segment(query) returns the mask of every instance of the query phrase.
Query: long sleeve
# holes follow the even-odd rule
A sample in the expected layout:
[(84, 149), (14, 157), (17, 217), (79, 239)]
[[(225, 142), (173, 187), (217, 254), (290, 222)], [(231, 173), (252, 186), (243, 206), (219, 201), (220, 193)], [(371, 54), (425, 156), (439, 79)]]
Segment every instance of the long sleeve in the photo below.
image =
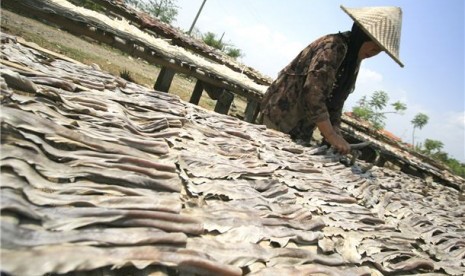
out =
[[(329, 114), (331, 123), (334, 126), (340, 126), (343, 107), (345, 102), (348, 97), (350, 93), (352, 93), (355, 87), (355, 82), (354, 82), (351, 88), (345, 91), (342, 91), (341, 95), (330, 97), (332, 98), (327, 99), (327, 101), (326, 105), (328, 109)], [(357, 77), (359, 69), (359, 67), (358, 66), (354, 73), (355, 75), (355, 80)]]
[(267, 125), (283, 132), (288, 133), (292, 132), (296, 138), (298, 132), (307, 135), (315, 124), (330, 117), (326, 102), (333, 90), (337, 72), (347, 52), (347, 40), (349, 33), (338, 33), (324, 36), (314, 41), (301, 51), (280, 73), (278, 77), (270, 86), (264, 96), (261, 106), (262, 115), (267, 119)]
[(319, 122), (330, 118), (327, 106), (326, 105), (326, 101), (332, 91), (338, 69), (343, 60), (347, 50), (346, 45), (341, 43), (335, 43), (324, 41), (324, 42), (313, 55), (311, 63), (309, 65), (305, 82), (302, 92), (304, 101), (303, 108), (308, 115), (308, 120), (312, 122)]

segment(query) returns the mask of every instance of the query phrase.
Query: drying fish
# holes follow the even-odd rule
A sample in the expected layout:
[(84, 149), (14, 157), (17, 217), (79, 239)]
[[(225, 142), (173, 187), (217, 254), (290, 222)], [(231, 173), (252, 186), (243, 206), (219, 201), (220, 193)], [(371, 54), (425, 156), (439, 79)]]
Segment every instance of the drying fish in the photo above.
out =
[[(461, 275), (465, 273), (465, 234), (464, 207), (457, 189), (436, 181), (440, 176), (427, 180), (377, 166), (363, 173), (358, 163), (349, 168), (325, 148), (294, 144), (288, 135), (188, 104), (171, 94), (158, 92), (111, 75), (94, 66), (88, 66), (33, 49), (2, 33), (2, 75), (10, 75), (11, 79), (0, 84), (2, 88), (0, 201), (2, 233), (2, 273), (15, 275), (44, 274), (142, 274), (151, 272), (208, 275), (274, 275), (279, 274), (364, 275)], [(40, 14), (50, 15), (43, 3), (51, 7), (71, 7), (65, 0), (19, 1), (4, 0), (5, 4), (17, 7), (27, 6)], [(369, 141), (383, 153), (390, 147), (381, 147), (378, 141)], [(22, 79), (26, 83), (14, 87), (9, 85)], [(89, 21), (83, 14), (82, 21), (97, 23), (102, 18)], [(402, 161), (411, 165), (417, 162), (412, 158)], [(194, 59), (183, 62), (196, 66)], [(108, 28), (100, 24), (93, 29)], [(424, 170), (435, 171), (421, 164)], [(79, 8), (84, 15), (87, 10)]]
[(7, 188), (2, 187), (0, 195), (2, 205), (1, 203), (0, 209), (2, 212), (7, 211), (13, 212), (25, 217), (40, 221), (43, 216), (36, 208), (36, 207), (31, 204), (24, 198), (20, 192)]
[(3, 248), (10, 249), (15, 249), (27, 247), (35, 247), (39, 246), (61, 244), (66, 243), (102, 245), (106, 246), (113, 245), (142, 245), (157, 244), (184, 245), (187, 241), (187, 236), (182, 233), (167, 233), (158, 229), (150, 228), (103, 228), (89, 229), (65, 231), (61, 232), (41, 230), (23, 227), (2, 221), (1, 227), (2, 235), (1, 239)]
[(50, 121), (41, 118), (37, 116), (33, 116), (29, 113), (6, 107), (2, 108), (1, 119), (6, 123), (17, 126), (19, 128), (23, 128), (40, 133), (52, 135), (58, 134), (59, 136), (79, 143), (94, 150), (117, 153), (132, 155), (143, 156), (147, 157), (147, 154), (130, 148), (94, 139), (81, 133), (75, 132), (56, 124), (54, 124)]
[(30, 77), (29, 79), (33, 82), (37, 84), (47, 85), (50, 86), (63, 89), (69, 91), (74, 91), (78, 88), (74, 84), (63, 80), (58, 78), (44, 77)]
[[(40, 190), (52, 191), (58, 194), (91, 195), (107, 195), (122, 196), (126, 195), (131, 196), (135, 196), (156, 197), (157, 193), (151, 190), (129, 187), (119, 186), (108, 183), (96, 183), (91, 181), (77, 180), (71, 183), (59, 183), (53, 182), (45, 178), (24, 161), (16, 159), (10, 159), (6, 160), (1, 160), (1, 166), (4, 171), (0, 176), (1, 182), (0, 186), (4, 187), (8, 187), (19, 190), (24, 189), (27, 187), (33, 187)], [(15, 173), (7, 173), (6, 171), (9, 167)]]
[(90, 179), (97, 182), (100, 179), (105, 182), (112, 181), (114, 184), (136, 186), (169, 191), (179, 191), (180, 185), (175, 174), (166, 172), (153, 172), (148, 175), (140, 172), (130, 171), (126, 171), (116, 168), (105, 168), (102, 166), (96, 168), (89, 166), (73, 166), (52, 161), (48, 159), (45, 155), (17, 147), (12, 147), (4, 144), (3, 149), (4, 154), (2, 158), (7, 158), (26, 159), (30, 163), (34, 164), (39, 172), (49, 178), (58, 179), (61, 181), (73, 182), (72, 180), (76, 178), (83, 178)]
[(307, 265), (297, 266), (273, 267), (268, 267), (260, 270), (250, 275), (272, 276), (273, 275), (317, 275), (340, 276), (368, 276), (372, 275), (370, 268), (366, 267), (355, 268), (353, 267), (335, 267), (316, 264), (305, 264)]
[(181, 203), (177, 195), (170, 193), (159, 193), (152, 197), (136, 196), (115, 196), (105, 195), (101, 196), (93, 195), (74, 195), (58, 194), (47, 192), (43, 192), (33, 189), (24, 188), (23, 191), (29, 201), (39, 206), (91, 206), (108, 208), (109, 207), (117, 209), (135, 209), (152, 210), (177, 213), (181, 210)]
[[(42, 275), (50, 272), (55, 273), (65, 273), (79, 269), (85, 271), (107, 266), (121, 267), (128, 264), (132, 264), (142, 269), (151, 264), (159, 264), (169, 266), (174, 266), (183, 271), (190, 272), (194, 271), (203, 275), (242, 275), (241, 269), (236, 267), (222, 264), (209, 259), (202, 254), (193, 250), (188, 250), (177, 248), (162, 248), (150, 246), (110, 248), (102, 248), (87, 246), (48, 245), (31, 249), (17, 250), (2, 249), (2, 271), (16, 275)], [(28, 265), (24, 265), (23, 260), (28, 260)]]
[[(193, 156), (185, 153), (180, 156), (180, 164), (188, 173), (193, 175), (196, 177), (223, 178), (236, 178), (242, 175), (251, 176), (263, 176), (270, 175), (277, 167), (261, 163), (257, 160), (253, 160), (249, 163), (245, 160), (229, 160), (217, 157), (216, 160), (212, 160), (206, 156), (203, 158), (199, 156)], [(205, 170), (212, 167), (216, 168), (213, 170)]]
[(39, 214), (43, 214), (48, 218), (44, 222), (44, 227), (51, 230), (68, 231), (86, 226), (97, 225), (111, 225), (117, 227), (148, 227), (160, 229), (169, 232), (179, 232), (197, 235), (203, 233), (204, 228), (198, 219), (183, 215), (156, 211), (140, 210), (126, 210), (107, 208), (99, 208), (89, 207), (83, 208), (56, 207), (52, 208), (42, 208), (38, 209)]
[(0, 72), (1, 75), (4, 80), (9, 87), (18, 89), (27, 92), (34, 93), (38, 90), (36, 86), (29, 78), (22, 76), (18, 73), (5, 69), (1, 69)]

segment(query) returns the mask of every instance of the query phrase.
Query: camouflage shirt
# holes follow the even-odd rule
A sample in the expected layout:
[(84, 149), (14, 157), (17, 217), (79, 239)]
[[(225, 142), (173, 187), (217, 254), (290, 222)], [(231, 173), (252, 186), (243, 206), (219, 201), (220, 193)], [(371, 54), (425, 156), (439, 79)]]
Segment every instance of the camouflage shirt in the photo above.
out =
[(329, 118), (333, 125), (339, 125), (343, 106), (348, 95), (353, 89), (335, 97), (331, 97), (334, 88), (339, 68), (347, 52), (349, 32), (327, 35), (318, 39), (309, 45), (287, 66), (280, 72), (277, 78), (269, 87), (261, 103), (261, 110), (264, 117), (264, 122), (267, 126), (290, 134), (296, 138), (310, 138), (316, 123)]

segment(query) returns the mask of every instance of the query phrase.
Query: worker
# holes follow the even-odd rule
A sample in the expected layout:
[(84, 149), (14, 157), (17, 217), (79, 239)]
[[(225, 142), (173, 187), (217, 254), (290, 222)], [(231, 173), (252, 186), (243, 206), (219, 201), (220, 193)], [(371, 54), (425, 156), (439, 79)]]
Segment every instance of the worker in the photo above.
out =
[(397, 7), (378, 7), (348, 8), (341, 6), (342, 10), (350, 16), (354, 22), (351, 31), (323, 36), (310, 44), (298, 54), (296, 58), (279, 73), (277, 78), (270, 86), (265, 94), (260, 107), (264, 124), (268, 127), (290, 134), (291, 138), (300, 143), (309, 144), (316, 126), (325, 140), (341, 154), (346, 154), (350, 152), (350, 146), (340, 133), (340, 127), (343, 105), (349, 94), (353, 91), (362, 60), (375, 56), (383, 50), (403, 68), (403, 63), (399, 59), (399, 48), (401, 31), (402, 11)]

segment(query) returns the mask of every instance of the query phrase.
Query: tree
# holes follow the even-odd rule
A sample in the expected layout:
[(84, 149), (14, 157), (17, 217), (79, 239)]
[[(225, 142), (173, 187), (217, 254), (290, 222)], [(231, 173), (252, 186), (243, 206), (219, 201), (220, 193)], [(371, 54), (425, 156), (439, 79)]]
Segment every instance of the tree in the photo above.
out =
[(460, 177), (465, 177), (465, 164), (461, 163), (457, 160), (453, 158), (449, 158), (446, 163), (449, 168), (457, 175), (462, 176)]
[(446, 164), (447, 164), (447, 163), (449, 159), (449, 157), (447, 153), (445, 152), (439, 151), (431, 155), (434, 159), (438, 160)]
[(407, 109), (407, 106), (403, 103), (399, 101), (398, 101), (391, 104), (394, 108), (396, 112), (394, 113), (401, 113)]
[(429, 155), (434, 155), (432, 154), (436, 153), (440, 152), (444, 145), (441, 141), (429, 139), (426, 139), (424, 142), (425, 153)]
[(221, 39), (217, 39), (217, 35), (211, 32), (208, 32), (202, 35), (202, 39), (204, 43), (219, 50), (223, 52), (227, 55), (235, 59), (239, 57), (243, 56), (242, 51), (234, 46), (233, 44), (229, 43), (223, 43)]
[(215, 34), (211, 32), (206, 32), (202, 37), (202, 41), (203, 39), (204, 43), (214, 48), (218, 49), (222, 51), (224, 49), (225, 45), (223, 42), (218, 39), (217, 40), (216, 34)]
[(233, 59), (237, 59), (238, 57), (242, 57), (243, 55), (242, 51), (239, 49), (232, 46), (228, 46), (226, 49), (226, 55), (227, 55), (233, 58)]
[(375, 91), (372, 96), (369, 102), (369, 104), (375, 108), (375, 109), (382, 110), (386, 105), (389, 100), (389, 97), (387, 93), (383, 91)]
[(126, 3), (135, 7), (157, 18), (161, 21), (170, 24), (175, 21), (175, 19), (178, 14), (178, 7), (176, 4), (176, 0), (125, 0)]
[(372, 123), (375, 129), (382, 129), (385, 124), (384, 122), (386, 118), (385, 114), (392, 113), (400, 114), (406, 110), (406, 105), (400, 101), (390, 104), (394, 107), (394, 111), (382, 111), (387, 105), (389, 101), (389, 97), (387, 93), (383, 91), (375, 91), (371, 96), (368, 101), (366, 96), (364, 96), (359, 100), (357, 106), (353, 107), (352, 111), (355, 117), (368, 121)]
[(415, 138), (414, 133), (415, 135), (415, 129), (417, 128), (422, 129), (428, 122), (429, 118), (426, 114), (422, 113), (418, 113), (411, 122), (413, 125), (414, 126), (412, 136), (412, 144), (415, 148), (415, 144), (414, 142)]
[(457, 160), (453, 158), (449, 157), (448, 153), (441, 151), (444, 145), (441, 141), (430, 139), (426, 139), (422, 145), (417, 148), (422, 148), (422, 152), (427, 155), (434, 159), (443, 163), (455, 174), (462, 177), (465, 177), (465, 164), (461, 163)]

